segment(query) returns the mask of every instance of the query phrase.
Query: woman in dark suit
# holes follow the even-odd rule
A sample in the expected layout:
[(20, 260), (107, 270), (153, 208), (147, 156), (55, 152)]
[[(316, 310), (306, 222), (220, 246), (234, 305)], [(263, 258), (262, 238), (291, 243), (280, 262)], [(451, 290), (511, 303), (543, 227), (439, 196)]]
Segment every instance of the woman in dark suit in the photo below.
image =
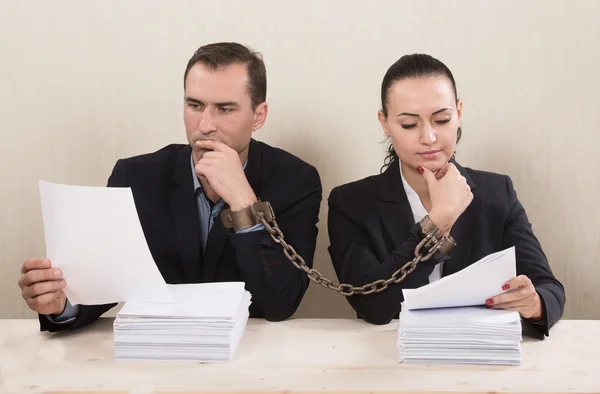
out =
[(382, 82), (381, 93), (382, 107), (378, 114), (381, 125), (391, 142), (383, 173), (335, 188), (330, 194), (328, 220), (330, 243), (329, 251), (340, 282), (360, 286), (382, 279), (387, 279), (415, 256), (415, 248), (427, 235), (428, 241), (421, 254), (439, 248), (428, 260), (418, 263), (415, 269), (402, 281), (378, 293), (347, 297), (359, 318), (375, 324), (386, 324), (398, 315), (403, 299), (402, 288), (416, 288), (458, 271), (491, 253), (515, 246), (517, 277), (498, 289), (498, 295), (485, 301), (488, 307), (518, 311), (531, 330), (529, 334), (543, 338), (562, 316), (565, 300), (564, 287), (554, 276), (508, 176), (461, 167), (454, 159), (455, 148), (461, 134), (462, 101), (458, 100), (453, 75), (443, 63), (429, 55), (415, 54), (402, 57), (389, 68)]

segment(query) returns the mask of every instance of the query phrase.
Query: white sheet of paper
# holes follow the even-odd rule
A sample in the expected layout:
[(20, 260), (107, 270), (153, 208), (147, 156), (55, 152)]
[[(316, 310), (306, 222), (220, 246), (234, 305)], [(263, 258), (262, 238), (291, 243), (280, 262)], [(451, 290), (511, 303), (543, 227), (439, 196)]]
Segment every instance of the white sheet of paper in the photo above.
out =
[(454, 324), (458, 324), (463, 327), (471, 323), (483, 323), (493, 325), (497, 325), (498, 328), (503, 328), (503, 325), (510, 324), (519, 324), (520, 320), (520, 314), (516, 311), (511, 311), (490, 309), (480, 306), (447, 308), (420, 310), (403, 309), (400, 318), (400, 324), (408, 324), (413, 325), (421, 323), (436, 326), (432, 323), (442, 324), (446, 326), (451, 326)]
[(46, 252), (54, 267), (62, 269), (67, 285), (64, 291), (71, 303), (88, 305), (127, 301), (167, 303), (174, 302), (171, 294), (151, 255), (141, 227), (130, 188), (116, 188), (73, 186), (56, 184), (39, 181), (46, 245)]
[(420, 309), (454, 307), (484, 305), (487, 298), (503, 293), (502, 287), (504, 283), (516, 277), (516, 269), (515, 248), (511, 247), (502, 251), (488, 255), (477, 262), (453, 274), (434, 282), (416, 289), (402, 289), (405, 300), (404, 304), (409, 310)]
[(243, 282), (217, 282), (210, 283), (168, 285), (169, 289), (175, 300), (175, 304), (156, 304), (144, 302), (127, 302), (119, 312), (119, 316), (133, 317), (131, 316), (177, 318), (191, 318), (196, 317), (210, 319), (228, 318), (235, 317), (239, 310), (242, 303), (249, 303), (242, 308), (248, 309), (250, 298), (245, 302), (244, 297), (249, 293), (245, 291)]

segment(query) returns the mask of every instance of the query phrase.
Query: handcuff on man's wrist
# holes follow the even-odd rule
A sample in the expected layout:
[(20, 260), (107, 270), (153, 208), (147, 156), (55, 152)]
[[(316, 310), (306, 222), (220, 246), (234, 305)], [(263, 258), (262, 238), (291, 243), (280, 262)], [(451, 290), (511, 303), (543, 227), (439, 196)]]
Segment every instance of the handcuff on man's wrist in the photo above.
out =
[(258, 218), (258, 213), (262, 213), (266, 222), (272, 222), (275, 216), (272, 207), (268, 201), (259, 201), (241, 210), (233, 211), (229, 208), (226, 209), (221, 212), (220, 217), (224, 227), (228, 229), (233, 229), (237, 231), (246, 229), (261, 223)]

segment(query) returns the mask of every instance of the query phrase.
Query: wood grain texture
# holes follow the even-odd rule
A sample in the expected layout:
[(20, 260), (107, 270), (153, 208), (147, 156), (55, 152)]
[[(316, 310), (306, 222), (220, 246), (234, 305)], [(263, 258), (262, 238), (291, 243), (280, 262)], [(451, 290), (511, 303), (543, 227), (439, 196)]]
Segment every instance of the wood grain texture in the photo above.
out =
[[(334, 186), (377, 173), (384, 157), (384, 135), (376, 119), (380, 83), (387, 68), (404, 53), (427, 52), (444, 61), (455, 74), (460, 98), (464, 101), (463, 138), (456, 157), (463, 165), (510, 175), (554, 271), (567, 288), (566, 318), (600, 319), (600, 293), (596, 289), (600, 279), (600, 211), (597, 207), (600, 189), (597, 177), (600, 121), (596, 113), (600, 100), (600, 1), (549, 0), (488, 2), (468, 1), (439, 2), (435, 1), (403, 2), (392, 0), (348, 3), (343, 0), (289, 2), (232, 0), (227, 2), (189, 0), (166, 3), (160, 0), (83, 2), (1, 1), (0, 6), (0, 79), (0, 181), (0, 318), (34, 317), (22, 301), (16, 284), (23, 259), (44, 255), (45, 250), (37, 180), (82, 185), (104, 185), (117, 159), (156, 150), (169, 143), (185, 141), (182, 117), (182, 76), (187, 60), (199, 45), (215, 41), (236, 40), (261, 50), (267, 63), (269, 115), (265, 126), (254, 137), (290, 151), (319, 168), (324, 188), (315, 265), (321, 272), (334, 276), (327, 249), (327, 197)], [(312, 284), (296, 315), (302, 317), (355, 317), (344, 298)]]
[[(179, 391), (168, 390), (170, 391), (156, 391), (151, 394), (323, 394), (412, 394), (456, 394), (456, 391), (417, 391), (413, 390), (389, 391), (338, 391), (320, 390), (308, 391), (284, 390), (280, 391), (268, 390), (261, 390), (221, 391), (191, 391), (187, 390)], [(63, 391), (46, 391), (41, 394), (134, 394), (134, 392), (128, 391), (118, 391), (76, 390), (67, 390)], [(511, 394), (572, 394), (567, 392), (559, 392), (549, 391), (547, 392), (536, 391), (532, 392), (511, 392)], [(469, 392), (469, 394), (491, 394), (502, 393), (494, 391), (480, 391), (476, 392)]]
[(114, 362), (112, 319), (104, 319), (85, 330), (55, 334), (39, 333), (37, 323), (31, 319), (13, 320), (0, 320), (0, 394), (35, 394), (46, 391), (129, 391), (133, 394), (171, 393), (228, 392), (278, 393), (347, 392), (368, 393), (448, 392), (467, 393), (495, 392), (518, 393), (524, 392), (539, 393), (554, 392), (587, 393), (600, 391), (600, 365), (597, 361), (600, 321), (584, 321), (566, 320), (559, 322), (551, 336), (542, 341), (526, 338), (522, 345), (522, 364), (518, 366), (446, 365), (414, 365), (398, 363), (397, 336), (397, 321), (379, 327), (354, 319), (292, 319), (278, 324), (251, 318), (232, 361), (227, 363), (169, 362)]
[[(370, 391), (340, 391), (320, 390), (308, 391), (284, 390), (280, 391), (270, 390), (260, 390), (220, 391), (191, 391), (187, 390), (179, 391), (168, 390), (170, 391), (156, 391), (151, 394), (322, 394), (320, 393), (329, 394), (456, 394), (456, 391), (420, 391), (416, 390)], [(136, 391), (109, 391), (87, 390), (61, 390), (59, 391), (46, 391), (41, 394), (134, 394)], [(529, 392), (511, 392), (511, 394), (573, 394), (570, 392), (540, 391), (533, 391)], [(496, 391), (469, 391), (469, 394), (491, 394), (502, 393)]]

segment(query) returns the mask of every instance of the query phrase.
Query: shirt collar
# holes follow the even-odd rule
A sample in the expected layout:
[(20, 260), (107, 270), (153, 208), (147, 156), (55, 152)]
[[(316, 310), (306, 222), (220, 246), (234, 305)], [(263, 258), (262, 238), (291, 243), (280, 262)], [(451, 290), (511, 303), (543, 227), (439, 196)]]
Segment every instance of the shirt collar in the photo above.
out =
[(419, 217), (421, 218), (427, 215), (428, 213), (422, 203), (416, 191), (409, 185), (404, 176), (402, 172), (402, 166), (400, 161), (398, 160), (399, 165), (399, 169), (404, 189), (409, 203), (415, 219)]
[(407, 195), (415, 195), (417, 194), (415, 190), (409, 185), (406, 179), (403, 174), (402, 169), (402, 163), (399, 161), (398, 160), (400, 174), (401, 176), (403, 186)]

